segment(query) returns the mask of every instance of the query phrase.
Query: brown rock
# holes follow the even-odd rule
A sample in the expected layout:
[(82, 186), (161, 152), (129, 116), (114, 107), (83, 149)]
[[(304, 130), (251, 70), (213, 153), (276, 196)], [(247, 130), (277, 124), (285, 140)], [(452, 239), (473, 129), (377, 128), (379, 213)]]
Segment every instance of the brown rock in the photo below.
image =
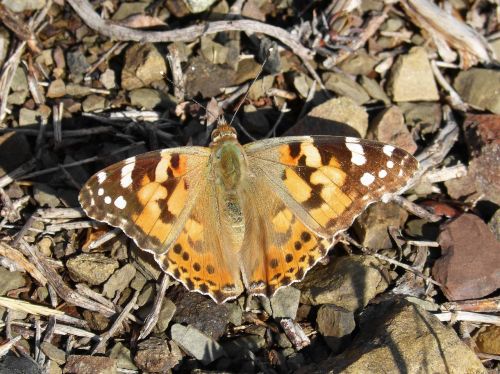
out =
[(76, 257), (69, 259), (66, 264), (71, 278), (76, 282), (85, 282), (91, 285), (97, 285), (101, 284), (107, 280), (119, 266), (118, 262), (115, 259), (109, 258), (100, 253), (90, 253), (88, 254), (81, 254)]
[(463, 125), (465, 138), (470, 152), (473, 156), (477, 156), (481, 151), (484, 146), (493, 143), (500, 144), (500, 115), (490, 114), (467, 114)]
[(500, 144), (493, 143), (485, 146), (482, 149), (481, 155), (473, 159), (469, 164), (469, 173), (474, 176), (474, 181), (476, 186), (476, 190), (482, 195), (482, 200), (489, 200), (500, 206)]
[(378, 116), (376, 116), (372, 123), (368, 134), (368, 138), (378, 140), (382, 142), (397, 146), (405, 150), (411, 154), (415, 153), (417, 146), (411, 134), (406, 125), (402, 111), (397, 106), (393, 106), (381, 112)]
[(500, 244), (484, 222), (477, 216), (470, 214), (464, 214), (445, 226), (438, 239), (442, 252), (441, 258), (436, 261), (432, 271), (433, 275), (437, 281), (443, 284), (443, 291), (449, 300), (460, 300), (480, 298), (494, 292), (500, 285)]
[(327, 73), (323, 74), (323, 79), (325, 87), (330, 90), (343, 97), (348, 97), (353, 100), (356, 104), (361, 105), (365, 103), (370, 100), (369, 96), (363, 88), (363, 87), (353, 80), (344, 74), (327, 72)]
[(126, 51), (125, 58), (125, 64), (122, 71), (122, 86), (125, 90), (129, 90), (149, 86), (152, 82), (162, 80), (167, 71), (167, 67), (163, 57), (153, 44), (145, 44), (135, 43)]
[(344, 97), (329, 100), (315, 107), (301, 120), (284, 134), (288, 136), (299, 135), (331, 135), (344, 136), (365, 137), (368, 127), (368, 114), (365, 108), (355, 103), (351, 98)]
[(327, 359), (314, 370), (305, 367), (302, 373), (341, 373), (345, 374), (398, 373), (404, 372), (409, 374), (426, 373), (446, 373), (453, 374), (470, 373), (486, 373), (485, 369), (473, 351), (462, 342), (453, 329), (445, 326), (436, 318), (420, 307), (403, 300), (379, 303), (365, 311), (361, 317), (359, 333), (347, 350), (341, 354)]
[(106, 357), (93, 356), (77, 355), (72, 355), (68, 357), (67, 362), (64, 368), (63, 373), (68, 374), (113, 374), (117, 373), (116, 360)]
[(307, 304), (315, 305), (326, 304), (332, 304), (350, 311), (355, 311), (366, 306), (371, 299), (387, 288), (388, 284), (382, 273), (381, 266), (377, 260), (370, 256), (356, 256), (351, 256), (333, 259), (326, 265), (319, 264), (309, 271), (302, 282), (298, 283), (294, 286), (301, 290), (301, 302)]
[(47, 92), (47, 97), (50, 98), (58, 98), (64, 96), (66, 93), (66, 86), (63, 79), (57, 79), (53, 81), (52, 81), (49, 86)]
[(176, 366), (182, 358), (182, 353), (176, 344), (171, 341), (162, 340), (158, 338), (150, 338), (138, 344), (137, 352), (134, 358), (134, 361), (138, 368), (146, 372), (157, 373), (164, 373)]
[(353, 313), (332, 305), (322, 305), (318, 310), (316, 320), (318, 331), (321, 335), (327, 344), (334, 353), (338, 352), (346, 341), (356, 326)]
[(391, 239), (388, 233), (388, 228), (391, 226), (400, 227), (405, 223), (408, 217), (408, 212), (395, 203), (374, 203), (358, 217), (353, 226), (353, 228), (358, 236), (362, 245), (371, 249), (384, 249), (392, 247)]
[(229, 317), (229, 312), (224, 304), (216, 304), (209, 298), (197, 293), (190, 292), (181, 294), (178, 300), (173, 300), (178, 307), (173, 318), (173, 322), (191, 325), (203, 333), (216, 340), (224, 334)]
[(494, 355), (500, 355), (500, 326), (491, 325), (483, 329), (475, 336), (475, 341), (478, 348), (481, 352)]
[(479, 109), (485, 110), (489, 110), (494, 113), (500, 114), (500, 97), (499, 93), (500, 81), (500, 72), (492, 69), (487, 69), (473, 68), (466, 71), (461, 71), (457, 76), (454, 82), (454, 86), (458, 93), (466, 102)]
[(437, 88), (425, 48), (421, 47), (414, 47), (405, 55), (401, 55), (391, 69), (391, 74), (388, 83), (388, 90), (394, 101), (435, 101), (439, 100), (439, 96)]
[(236, 74), (235, 71), (223, 65), (215, 65), (207, 61), (201, 57), (196, 57), (191, 59), (191, 63), (186, 70), (185, 76), (186, 78), (186, 93), (187, 97), (194, 97), (199, 93), (206, 98), (210, 98), (220, 94), (222, 88), (230, 86), (234, 84)]

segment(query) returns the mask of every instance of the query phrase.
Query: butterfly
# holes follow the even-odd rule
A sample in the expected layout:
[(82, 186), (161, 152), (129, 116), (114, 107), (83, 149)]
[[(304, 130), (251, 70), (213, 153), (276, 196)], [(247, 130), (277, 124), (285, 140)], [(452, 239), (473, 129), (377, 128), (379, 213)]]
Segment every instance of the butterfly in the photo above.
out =
[(79, 196), (80, 204), (90, 217), (121, 229), (143, 250), (152, 253), (159, 266), (188, 289), (209, 295), (217, 304), (236, 298), (246, 289), (249, 294), (271, 296), (280, 288), (302, 280), (308, 270), (327, 254), (340, 232), (346, 230), (367, 206), (401, 191), (418, 168), (417, 160), (402, 149), (378, 142), (349, 137), (315, 136), (281, 137), (257, 141), (242, 145), (238, 142), (235, 130), (220, 116), (209, 147), (188, 146), (154, 151), (126, 159), (97, 172), (83, 187)]

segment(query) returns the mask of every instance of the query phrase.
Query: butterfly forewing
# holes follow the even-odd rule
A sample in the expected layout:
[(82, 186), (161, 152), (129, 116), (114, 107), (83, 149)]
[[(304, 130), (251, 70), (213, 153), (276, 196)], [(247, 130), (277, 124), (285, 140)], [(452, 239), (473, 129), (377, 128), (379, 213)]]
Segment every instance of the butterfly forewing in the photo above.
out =
[(164, 252), (177, 237), (191, 209), (193, 200), (199, 192), (198, 181), (203, 177), (210, 153), (208, 149), (200, 147), (191, 147), (187, 148), (177, 148), (161, 151), (154, 151), (119, 162), (104, 169), (91, 177), (81, 190), (79, 197), (80, 204), (90, 217), (122, 229), (141, 248), (156, 254)]

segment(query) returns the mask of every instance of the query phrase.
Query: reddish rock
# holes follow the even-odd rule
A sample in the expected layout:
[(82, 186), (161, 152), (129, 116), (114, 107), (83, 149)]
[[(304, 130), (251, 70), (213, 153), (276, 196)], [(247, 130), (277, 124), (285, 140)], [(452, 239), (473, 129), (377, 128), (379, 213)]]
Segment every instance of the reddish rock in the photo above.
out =
[(443, 291), (448, 300), (456, 300), (475, 299), (488, 295), (500, 287), (500, 244), (484, 222), (477, 216), (470, 214), (464, 214), (445, 226), (438, 239), (442, 252), (441, 258), (437, 260), (433, 268), (433, 275), (437, 281), (443, 284)]
[(464, 122), (464, 135), (470, 151), (472, 155), (477, 155), (485, 145), (493, 143), (500, 144), (500, 115), (492, 114), (468, 114)]
[(92, 356), (80, 355), (72, 355), (68, 357), (67, 362), (64, 368), (63, 373), (72, 374), (115, 374), (117, 371), (117, 360), (107, 357)]
[(393, 106), (378, 114), (372, 122), (371, 127), (368, 133), (368, 138), (377, 140), (397, 146), (412, 154), (417, 150), (417, 145), (413, 139), (413, 138), (405, 123), (403, 113), (398, 106)]

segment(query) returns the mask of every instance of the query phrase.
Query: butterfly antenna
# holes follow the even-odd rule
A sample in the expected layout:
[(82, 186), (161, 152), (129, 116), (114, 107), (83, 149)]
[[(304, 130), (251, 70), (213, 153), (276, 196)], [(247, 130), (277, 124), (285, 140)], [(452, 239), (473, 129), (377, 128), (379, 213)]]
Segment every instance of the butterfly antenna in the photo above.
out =
[(238, 112), (243, 104), (246, 100), (249, 94), (250, 90), (255, 83), (260, 77), (264, 69), (266, 63), (272, 51), (272, 48), (270, 48), (264, 59), (264, 60), (260, 68), (260, 70), (249, 86), (243, 98), (238, 105), (233, 115), (229, 124), (231, 126)]
[[(193, 98), (187, 100), (190, 101), (191, 101), (203, 108), (206, 112), (214, 118), (217, 118), (217, 116), (212, 113), (208, 108), (195, 99)], [(185, 92), (184, 88), (174, 82), (174, 81), (167, 77), (166, 73), (163, 73), (163, 77), (170, 83), (175, 87), (184, 93)]]

